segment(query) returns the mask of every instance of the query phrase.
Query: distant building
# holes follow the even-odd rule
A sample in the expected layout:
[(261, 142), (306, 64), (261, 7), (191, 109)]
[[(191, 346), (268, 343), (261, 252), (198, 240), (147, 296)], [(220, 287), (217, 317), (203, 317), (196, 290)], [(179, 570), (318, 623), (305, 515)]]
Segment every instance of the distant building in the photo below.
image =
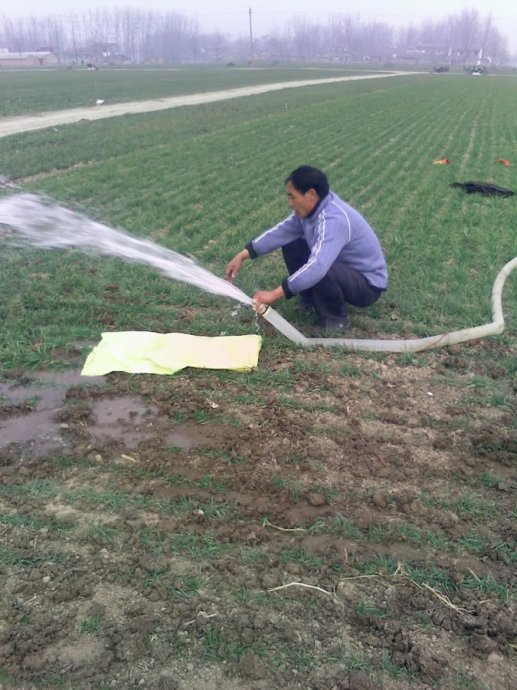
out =
[(97, 65), (130, 64), (130, 59), (120, 49), (117, 43), (94, 43), (87, 46), (78, 46), (72, 51), (68, 50), (63, 53), (63, 62), (72, 65), (83, 65), (92, 64)]
[(450, 46), (420, 43), (416, 45), (408, 47), (405, 52), (396, 56), (400, 60), (414, 64), (428, 64), (467, 65), (474, 65), (482, 63), (489, 64), (493, 63), (493, 58), (489, 57), (482, 58), (482, 50), (477, 47), (472, 49), (466, 50)]
[(57, 57), (50, 51), (13, 52), (1, 50), (0, 53), (0, 68), (7, 67), (39, 67), (52, 66), (58, 63)]

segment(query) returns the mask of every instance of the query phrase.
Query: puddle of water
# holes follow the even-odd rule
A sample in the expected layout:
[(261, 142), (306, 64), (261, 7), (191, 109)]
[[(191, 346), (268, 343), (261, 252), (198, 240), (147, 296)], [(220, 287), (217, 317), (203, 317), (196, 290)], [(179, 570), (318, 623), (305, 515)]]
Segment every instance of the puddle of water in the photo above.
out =
[(92, 349), (98, 345), (98, 341), (88, 340), (79, 340), (71, 342), (73, 343), (70, 344), (75, 347), (83, 349), (84, 348), (92, 348)]
[[(33, 374), (30, 384), (0, 383), (0, 414), (3, 406), (3, 418), (0, 416), (0, 451), (12, 444), (30, 444), (31, 453), (43, 455), (65, 447), (70, 443), (62, 435), (62, 430), (56, 418), (66, 404), (65, 397), (69, 386), (80, 384), (99, 385), (105, 381), (105, 377), (82, 377), (79, 372), (67, 370), (58, 372), (43, 371)], [(160, 414), (158, 406), (148, 403), (138, 396), (122, 396), (97, 400), (92, 403), (92, 411), (96, 422), (87, 428), (92, 438), (99, 442), (119, 441), (127, 448), (132, 448), (146, 441), (157, 439), (163, 447), (177, 447), (187, 451), (197, 447), (217, 445), (223, 434), (222, 428), (215, 425), (184, 424), (171, 426), (170, 419)], [(31, 407), (29, 411), (19, 407), (24, 403)]]
[(30, 413), (21, 417), (10, 418), (6, 423), (2, 420), (0, 428), (0, 449), (5, 449), (10, 443), (19, 444), (30, 442), (32, 451), (36, 454), (44, 455), (51, 451), (59, 448), (63, 448), (66, 444), (60, 435), (59, 428), (52, 420), (52, 416), (57, 410), (43, 410)]
[(158, 419), (158, 407), (148, 404), (138, 397), (132, 396), (123, 396), (118, 398), (99, 400), (92, 406), (96, 421), (95, 426), (89, 430), (94, 438), (100, 441), (115, 440), (123, 440), (126, 446), (132, 447), (144, 440), (151, 438), (156, 432), (155, 426)]
[(105, 381), (105, 377), (101, 376), (82, 376), (79, 371), (71, 370), (64, 370), (62, 371), (43, 371), (34, 373), (33, 376), (36, 381), (53, 384), (59, 386), (70, 386), (84, 384), (89, 384), (100, 385)]
[(149, 416), (155, 416), (159, 413), (156, 406), (147, 404), (140, 398), (136, 396), (123, 396), (118, 398), (103, 399), (98, 401), (94, 404), (93, 409), (97, 421), (100, 426), (109, 426), (110, 424), (117, 423), (139, 425), (149, 421)]
[[(81, 377), (78, 371), (64, 371), (60, 372), (38, 372), (33, 375), (32, 385), (18, 385), (14, 383), (0, 383), (0, 399), (4, 408), (14, 407), (15, 409), (6, 411), (9, 416), (0, 419), (0, 451), (11, 444), (29, 444), (33, 453), (43, 455), (53, 450), (62, 448), (67, 444), (61, 436), (59, 424), (54, 419), (63, 407), (67, 388), (72, 385), (86, 382), (99, 384), (104, 381), (104, 377)], [(15, 407), (25, 402), (30, 404), (33, 409), (27, 413)]]
[(126, 447), (134, 447), (143, 441), (159, 437), (163, 446), (178, 447), (187, 451), (197, 447), (213, 445), (221, 435), (221, 427), (191, 424), (175, 425), (171, 430), (170, 421), (167, 417), (160, 415), (157, 407), (146, 403), (140, 398), (132, 396), (119, 397), (121, 398), (98, 400), (92, 408), (96, 419), (96, 425), (89, 430), (93, 437), (101, 442), (110, 440), (123, 441)]
[(203, 445), (203, 441), (199, 439), (196, 440), (189, 430), (182, 428), (177, 428), (166, 435), (165, 441), (165, 445), (182, 449), (188, 451), (198, 446)]
[(221, 427), (213, 425), (202, 425), (184, 424), (182, 425), (177, 425), (168, 433), (164, 439), (164, 445), (169, 446), (175, 446), (187, 451), (197, 447), (204, 447), (217, 445), (217, 440), (222, 439), (223, 431)]
[(0, 383), (0, 401), (1, 403), (9, 406), (24, 402), (33, 400), (37, 396), (39, 391), (27, 386), (18, 386), (11, 384)]
[(6, 400), (7, 404), (18, 404), (26, 401), (33, 404), (36, 398), (35, 409), (29, 412), (18, 414), (14, 411), (14, 415), (4, 419), (0, 419), (0, 450), (6, 447), (11, 443), (19, 444), (30, 442), (32, 450), (36, 453), (44, 454), (53, 448), (63, 447), (64, 443), (60, 436), (58, 424), (53, 419), (62, 406), (65, 392), (51, 388), (36, 388), (25, 386), (12, 386), (0, 384), (0, 395)]
[(63, 391), (53, 388), (44, 387), (20, 386), (9, 384), (0, 384), (0, 396), (5, 402), (6, 406), (16, 405), (23, 402), (30, 402), (38, 410), (53, 408), (61, 403), (64, 397)]

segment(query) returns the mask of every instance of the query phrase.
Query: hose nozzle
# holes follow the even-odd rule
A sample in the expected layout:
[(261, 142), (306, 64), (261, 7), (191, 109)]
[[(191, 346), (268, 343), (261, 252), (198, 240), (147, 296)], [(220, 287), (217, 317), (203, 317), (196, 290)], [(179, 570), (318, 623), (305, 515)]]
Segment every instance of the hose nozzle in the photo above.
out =
[(259, 316), (264, 316), (268, 310), (269, 309), (269, 305), (265, 304), (261, 304), (260, 307), (257, 308), (256, 311)]

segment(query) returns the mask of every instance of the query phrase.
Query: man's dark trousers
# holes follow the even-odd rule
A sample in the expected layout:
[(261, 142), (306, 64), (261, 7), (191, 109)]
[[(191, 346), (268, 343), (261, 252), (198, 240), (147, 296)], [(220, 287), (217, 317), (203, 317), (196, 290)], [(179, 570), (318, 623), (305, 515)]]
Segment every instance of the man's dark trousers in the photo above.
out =
[[(368, 307), (378, 300), (383, 291), (370, 285), (363, 275), (343, 262), (337, 259), (331, 267), (325, 277), (311, 288), (299, 294), (303, 303), (314, 308), (318, 316), (319, 324), (326, 326), (339, 325), (348, 319), (347, 303), (357, 307)], [(308, 261), (310, 254), (310, 249), (305, 239), (300, 238), (282, 247), (282, 254), (290, 276)]]

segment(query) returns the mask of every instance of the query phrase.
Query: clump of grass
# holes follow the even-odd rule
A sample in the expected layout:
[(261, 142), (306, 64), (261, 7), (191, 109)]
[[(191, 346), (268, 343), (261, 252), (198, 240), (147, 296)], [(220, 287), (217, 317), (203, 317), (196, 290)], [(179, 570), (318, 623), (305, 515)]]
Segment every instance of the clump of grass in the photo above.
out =
[(287, 549), (282, 551), (279, 556), (279, 561), (282, 563), (294, 563), (310, 570), (318, 570), (325, 564), (325, 560), (321, 558), (309, 553), (301, 547), (291, 549)]
[(92, 635), (96, 637), (101, 637), (102, 633), (103, 620), (101, 615), (97, 615), (87, 618), (80, 621), (80, 626), (79, 635)]
[(234, 639), (225, 632), (209, 625), (204, 634), (204, 654), (205, 658), (215, 661), (238, 661), (250, 646), (240, 641)]
[(302, 493), (302, 488), (300, 484), (291, 479), (287, 479), (277, 474), (272, 476), (270, 481), (272, 488), (282, 491), (286, 491), (289, 495), (294, 501), (298, 501)]
[(202, 590), (205, 584), (204, 579), (198, 575), (188, 575), (180, 577), (174, 578), (173, 583), (167, 587), (167, 591), (170, 596), (176, 596), (184, 598), (190, 598), (199, 594)]
[(495, 504), (485, 500), (481, 495), (467, 493), (454, 500), (449, 500), (432, 497), (424, 494), (420, 495), (420, 500), (426, 505), (433, 507), (443, 508), (454, 511), (460, 515), (465, 514), (477, 518), (489, 518), (494, 516), (497, 512), (499, 508)]
[(168, 542), (171, 553), (178, 555), (186, 555), (197, 558), (210, 559), (216, 558), (224, 553), (225, 549), (225, 545), (217, 541), (209, 532), (202, 535), (190, 533), (177, 533), (169, 535)]

